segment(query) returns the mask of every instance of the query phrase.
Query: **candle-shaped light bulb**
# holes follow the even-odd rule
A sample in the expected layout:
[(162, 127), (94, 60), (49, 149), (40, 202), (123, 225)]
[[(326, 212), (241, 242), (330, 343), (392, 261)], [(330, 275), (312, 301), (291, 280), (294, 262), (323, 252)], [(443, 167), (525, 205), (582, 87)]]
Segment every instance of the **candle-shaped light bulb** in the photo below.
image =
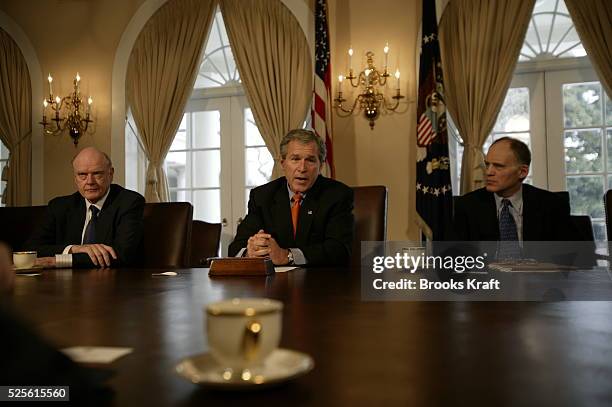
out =
[(348, 62), (349, 68), (349, 72), (353, 71), (352, 70), (352, 61), (353, 49), (351, 48), (350, 47), (348, 51), (349, 59), (349, 64)]
[(61, 101), (60, 97), (58, 96), (56, 96), (55, 101), (57, 105), (59, 105)]
[(339, 75), (338, 77), (339, 85), (339, 92), (343, 91), (342, 90), (342, 83), (344, 79), (344, 76), (343, 75)]
[(400, 73), (399, 69), (396, 69), (395, 75), (394, 75), (397, 80), (397, 88), (399, 91), (400, 85)]
[(370, 80), (369, 76), (371, 72), (371, 70), (369, 68), (364, 70), (365, 76), (365, 82), (366, 86), (369, 86)]
[(91, 105), (93, 103), (93, 99), (90, 97), (88, 97), (88, 105)]
[(386, 72), (388, 64), (388, 59), (389, 47), (387, 42), (386, 44), (383, 51), (384, 51), (385, 59), (385, 65), (384, 63), (385, 72)]
[(49, 72), (48, 76), (49, 90), (49, 94), (51, 95), (53, 94), (52, 89), (52, 84), (53, 78)]
[(44, 99), (43, 102), (44, 109), (46, 109), (48, 105), (48, 103), (46, 99)]
[(78, 71), (75, 78), (78, 84), (79, 81), (80, 83), (80, 79), (81, 79), (79, 74)]

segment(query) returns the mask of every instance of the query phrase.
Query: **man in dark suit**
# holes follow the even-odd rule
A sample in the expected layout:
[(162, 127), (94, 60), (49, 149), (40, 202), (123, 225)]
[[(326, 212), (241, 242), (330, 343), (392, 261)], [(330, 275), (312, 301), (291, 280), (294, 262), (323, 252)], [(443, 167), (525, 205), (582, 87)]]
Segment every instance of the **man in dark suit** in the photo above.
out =
[(564, 202), (557, 194), (522, 183), (529, 173), (531, 154), (526, 144), (519, 140), (508, 137), (503, 137), (493, 143), (486, 156), (486, 187), (459, 197), (455, 203), (454, 227), (455, 235), (454, 239), (458, 241), (492, 241), (507, 240), (530, 241), (564, 241), (575, 240), (568, 202)]
[(47, 266), (70, 267), (105, 267), (123, 265), (132, 265), (138, 262), (142, 251), (144, 198), (139, 194), (112, 183), (114, 171), (111, 161), (107, 155), (93, 147), (87, 147), (77, 154), (72, 162), (75, 180), (78, 191), (71, 195), (56, 198), (50, 201), (45, 222), (30, 240), (27, 245), (30, 249), (38, 251), (38, 264)]
[(235, 238), (229, 248), (229, 256), (269, 257), (275, 265), (340, 265), (347, 264), (350, 257), (354, 228), (352, 211), (353, 207), (353, 190), (340, 182), (321, 176), (320, 172), (326, 156), (325, 144), (312, 131), (297, 129), (289, 132), (280, 143), (281, 161), (285, 176), (270, 182), (251, 191), (248, 207), (248, 214), (240, 224)]

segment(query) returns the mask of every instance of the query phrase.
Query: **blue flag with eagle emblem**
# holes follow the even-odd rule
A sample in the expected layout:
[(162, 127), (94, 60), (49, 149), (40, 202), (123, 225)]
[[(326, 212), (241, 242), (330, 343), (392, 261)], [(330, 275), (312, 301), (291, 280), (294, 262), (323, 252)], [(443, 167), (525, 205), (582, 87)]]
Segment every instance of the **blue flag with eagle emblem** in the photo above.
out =
[(446, 231), (451, 229), (452, 215), (452, 193), (444, 89), (439, 45), (435, 4), (435, 0), (423, 0), (422, 21), (422, 29), (417, 116), (416, 210), (419, 216), (432, 232), (434, 240), (445, 240)]

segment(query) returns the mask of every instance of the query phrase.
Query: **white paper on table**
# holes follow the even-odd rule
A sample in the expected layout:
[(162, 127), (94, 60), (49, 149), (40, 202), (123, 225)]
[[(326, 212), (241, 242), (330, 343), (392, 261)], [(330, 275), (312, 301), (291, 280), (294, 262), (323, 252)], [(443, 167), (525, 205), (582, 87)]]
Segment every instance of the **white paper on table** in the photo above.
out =
[(60, 350), (74, 361), (80, 363), (111, 363), (119, 358), (132, 352), (134, 348), (112, 347), (77, 346), (68, 348)]
[(280, 273), (288, 272), (288, 271), (299, 268), (296, 266), (279, 266), (275, 267), (275, 272)]

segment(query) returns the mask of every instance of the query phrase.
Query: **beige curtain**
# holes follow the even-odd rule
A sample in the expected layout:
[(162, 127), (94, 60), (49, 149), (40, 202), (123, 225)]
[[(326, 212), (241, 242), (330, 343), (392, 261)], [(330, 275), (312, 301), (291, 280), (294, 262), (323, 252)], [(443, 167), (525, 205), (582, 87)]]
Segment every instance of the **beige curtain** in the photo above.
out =
[(31, 87), (27, 65), (17, 45), (7, 33), (0, 28), (0, 139), (9, 150), (9, 161), (3, 172), (2, 180), (8, 182), (2, 198), (6, 206), (26, 206), (31, 205), (31, 103)]
[(588, 54), (608, 96), (612, 98), (612, 0), (565, 0), (565, 2), (580, 38)]
[(308, 43), (299, 24), (290, 11), (278, 0), (219, 0), (231, 46), (254, 118), (267, 147), (275, 160), (272, 178), (276, 178), (281, 174), (279, 145), (282, 138), (289, 130), (302, 127), (312, 99), (312, 83), (313, 73)]
[(482, 147), (494, 124), (508, 89), (526, 32), (533, 8), (535, 0), (511, 0), (501, 1), (479, 0), (453, 0), (448, 3), (440, 22), (439, 32), (445, 85), (447, 106), (464, 141), (464, 148), (461, 178), (461, 194), (466, 193), (483, 186), (484, 168)]
[(126, 84), (127, 97), (139, 134), (140, 142), (149, 161), (146, 178), (145, 198), (149, 202), (166, 202), (169, 198), (167, 179), (163, 169), (163, 163), (168, 152), (181, 121), (186, 103), (191, 94), (200, 63), (205, 41), (209, 31), (217, 4), (217, 0), (170, 0), (149, 20), (138, 37), (129, 60)]

